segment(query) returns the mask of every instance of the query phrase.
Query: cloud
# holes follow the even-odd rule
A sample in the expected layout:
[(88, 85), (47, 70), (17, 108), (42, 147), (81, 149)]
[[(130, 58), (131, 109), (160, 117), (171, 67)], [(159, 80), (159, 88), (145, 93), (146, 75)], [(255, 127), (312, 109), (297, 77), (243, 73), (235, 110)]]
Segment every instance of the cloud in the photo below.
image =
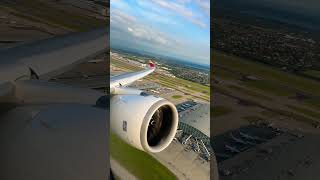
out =
[(136, 2), (142, 6), (150, 8), (154, 11), (161, 13), (160, 9), (162, 9), (173, 14), (180, 15), (178, 16), (182, 17), (192, 23), (203, 28), (207, 28), (208, 25), (204, 22), (204, 18), (203, 17), (200, 13), (195, 11), (190, 8), (187, 8), (188, 4), (195, 2), (200, 8), (204, 10), (207, 15), (209, 15), (210, 7), (210, 2), (207, 0), (198, 0), (194, 1), (186, 0), (178, 0), (174, 1), (164, 0), (139, 0)]
[(192, 23), (197, 25), (201, 27), (202, 28), (207, 28), (207, 27), (206, 23), (205, 23), (198, 19), (189, 19), (190, 23), (191, 21)]
[(110, 5), (111, 9), (114, 8), (125, 9), (129, 9), (130, 7), (125, 1), (119, 0), (110, 0)]
[(122, 11), (118, 10), (111, 10), (111, 28), (115, 28), (122, 31), (122, 32), (126, 33), (132, 37), (137, 39), (137, 42), (142, 41), (148, 42), (154, 45), (168, 46), (175, 42), (175, 40), (171, 39), (165, 35), (165, 34), (150, 27), (141, 23), (134, 17), (124, 13)]
[(210, 1), (208, 0), (195, 0), (195, 2), (206, 14), (210, 16)]
[(158, 5), (162, 7), (163, 8), (168, 9), (181, 15), (185, 17), (189, 17), (187, 18), (193, 17), (193, 12), (185, 7), (184, 4), (180, 3), (172, 2), (174, 1), (158, 0), (151, 0), (153, 3)]
[(144, 17), (144, 18), (149, 20), (151, 22), (157, 23), (161, 23), (167, 25), (176, 25), (177, 23), (174, 19), (167, 16), (165, 16), (161, 13), (153, 10), (147, 9), (146, 10), (140, 11), (139, 14)]
[[(110, 29), (111, 35), (111, 41), (113, 46), (124, 47), (146, 51), (184, 59), (187, 60), (193, 60), (205, 63), (209, 63), (209, 51), (210, 53), (208, 32), (202, 30), (208, 26), (208, 17), (206, 17), (206, 12), (199, 10), (207, 8), (209, 13), (210, 7), (207, 7), (205, 3), (201, 4), (203, 0), (174, 0), (170, 1), (162, 0), (137, 0), (133, 2), (120, 0), (112, 0), (110, 15), (110, 21), (111, 25)], [(186, 28), (186, 30), (179, 34), (182, 28)], [(191, 2), (193, 6), (189, 6)], [(202, 27), (200, 28), (193, 28), (195, 27)]]

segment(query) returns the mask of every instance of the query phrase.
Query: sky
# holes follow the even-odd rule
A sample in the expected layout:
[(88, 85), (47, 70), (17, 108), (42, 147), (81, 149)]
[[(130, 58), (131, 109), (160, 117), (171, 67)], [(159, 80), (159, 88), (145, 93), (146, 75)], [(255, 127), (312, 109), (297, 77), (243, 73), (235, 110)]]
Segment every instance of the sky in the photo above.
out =
[(111, 0), (110, 21), (110, 33), (111, 47), (134, 49), (165, 56), (173, 57), (182, 60), (200, 64), (210, 65), (210, 0)]

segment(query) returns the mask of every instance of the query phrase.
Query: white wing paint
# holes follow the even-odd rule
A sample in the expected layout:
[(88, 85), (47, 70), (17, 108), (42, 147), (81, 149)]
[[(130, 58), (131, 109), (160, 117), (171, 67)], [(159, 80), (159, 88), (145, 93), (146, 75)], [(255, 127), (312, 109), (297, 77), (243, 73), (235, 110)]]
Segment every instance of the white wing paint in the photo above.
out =
[(111, 77), (110, 82), (110, 92), (113, 93), (115, 89), (116, 88), (120, 87), (124, 87), (128, 85), (129, 85), (135, 81), (144, 77), (148, 75), (154, 71), (155, 70), (155, 66), (154, 63), (150, 62), (149, 65), (148, 69), (143, 70), (138, 72), (134, 72), (126, 73), (118, 75)]

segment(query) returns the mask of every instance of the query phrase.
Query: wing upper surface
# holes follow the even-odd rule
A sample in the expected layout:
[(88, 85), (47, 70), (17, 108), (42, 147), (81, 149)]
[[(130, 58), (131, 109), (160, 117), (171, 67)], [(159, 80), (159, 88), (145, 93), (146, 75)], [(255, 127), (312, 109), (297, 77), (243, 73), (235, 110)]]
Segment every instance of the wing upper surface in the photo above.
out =
[(48, 79), (51, 77), (66, 71), (70, 69), (75, 65), (80, 63), (107, 50), (109, 45), (108, 39), (109, 33), (107, 28), (101, 28), (87, 32), (73, 33), (62, 36), (47, 39), (3, 50), (0, 51), (1, 64), (10, 64), (14, 63), (18, 64), (22, 64), (33, 70), (41, 79)]
[(131, 84), (133, 82), (146, 76), (154, 71), (154, 68), (149, 68), (151, 69), (146, 69), (141, 71), (135, 72), (126, 73), (118, 75), (111, 77), (110, 82), (110, 89), (112, 89), (116, 87), (125, 86)]

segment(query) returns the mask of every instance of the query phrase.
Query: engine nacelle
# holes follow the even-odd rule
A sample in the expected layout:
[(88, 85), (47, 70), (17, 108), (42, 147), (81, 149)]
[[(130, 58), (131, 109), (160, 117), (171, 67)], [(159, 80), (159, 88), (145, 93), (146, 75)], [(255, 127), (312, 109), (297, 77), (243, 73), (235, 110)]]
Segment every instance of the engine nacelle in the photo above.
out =
[(139, 95), (114, 95), (111, 99), (110, 103), (111, 129), (123, 140), (138, 149), (145, 151), (154, 153), (162, 151), (170, 144), (174, 137), (178, 126), (178, 113), (174, 104), (162, 98), (142, 93)]

